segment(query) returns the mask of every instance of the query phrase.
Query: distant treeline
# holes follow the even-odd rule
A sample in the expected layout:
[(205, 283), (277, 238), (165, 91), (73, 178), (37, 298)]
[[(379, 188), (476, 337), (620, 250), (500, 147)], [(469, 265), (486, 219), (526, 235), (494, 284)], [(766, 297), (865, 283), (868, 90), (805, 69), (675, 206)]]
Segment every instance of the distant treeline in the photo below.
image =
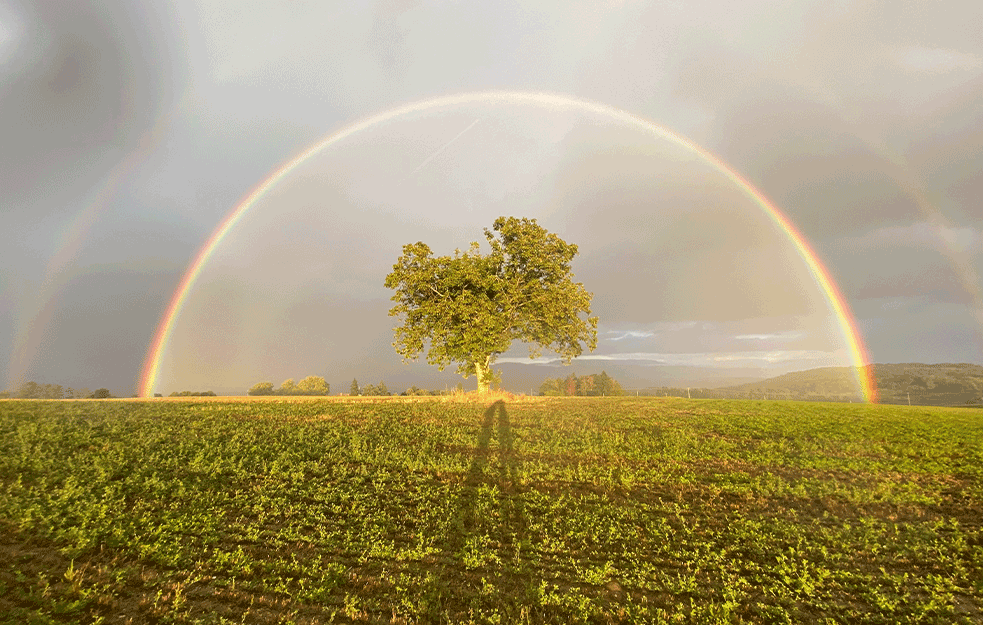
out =
[(30, 380), (21, 385), (17, 390), (0, 392), (0, 399), (14, 398), (19, 399), (102, 399), (114, 397), (107, 388), (100, 388), (92, 392), (87, 388), (75, 389), (56, 384), (39, 384)]
[(271, 382), (261, 382), (254, 385), (248, 390), (248, 395), (255, 396), (270, 396), (274, 395), (291, 396), (323, 396), (330, 395), (330, 386), (322, 376), (308, 376), (297, 383), (291, 378), (282, 382), (280, 388), (275, 388)]
[[(380, 381), (378, 385), (367, 384), (361, 385), (354, 379), (349, 388), (348, 396), (390, 396), (394, 394), (389, 390), (384, 381)], [(404, 391), (403, 395), (408, 394)], [(415, 385), (413, 388), (416, 389)]]
[[(367, 384), (361, 386), (355, 378), (349, 388), (348, 396), (391, 396), (395, 394), (389, 391), (384, 381), (380, 381), (378, 385)], [(463, 383), (458, 383), (455, 389), (449, 390), (422, 389), (414, 385), (399, 394), (399, 396), (441, 396), (451, 394), (463, 393)]]
[(217, 396), (215, 392), (210, 390), (206, 391), (194, 391), (184, 390), (186, 391), (177, 392), (177, 391), (170, 393), (169, 397), (194, 397), (207, 396), (212, 397)]
[(592, 374), (580, 377), (572, 374), (564, 378), (547, 379), (540, 386), (539, 395), (544, 396), (614, 396), (623, 395), (624, 391), (618, 382), (603, 371), (599, 374)]
[[(257, 383), (248, 390), (248, 394), (252, 396), (275, 396), (279, 395), (296, 396), (325, 396), (330, 394), (330, 386), (321, 376), (309, 376), (296, 384), (293, 379), (286, 380), (277, 388), (270, 382)], [(348, 396), (392, 396), (398, 394), (389, 390), (385, 382), (381, 381), (377, 384), (360, 384), (355, 378), (349, 387)], [(439, 396), (454, 393), (463, 393), (463, 385), (459, 383), (454, 390), (430, 390), (418, 388), (414, 385), (397, 395), (403, 396)], [(196, 395), (185, 390), (181, 395)]]

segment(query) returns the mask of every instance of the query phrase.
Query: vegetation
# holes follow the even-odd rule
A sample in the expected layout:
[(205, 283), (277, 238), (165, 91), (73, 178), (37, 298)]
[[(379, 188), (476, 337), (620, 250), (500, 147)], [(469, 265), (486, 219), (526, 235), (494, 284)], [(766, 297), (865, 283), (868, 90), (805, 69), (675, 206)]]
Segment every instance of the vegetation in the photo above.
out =
[(206, 396), (213, 397), (217, 394), (210, 390), (206, 391), (192, 391), (184, 390), (186, 391), (176, 392), (178, 391), (173, 392), (168, 396), (173, 397), (191, 397)]
[(979, 623), (983, 614), (983, 414), (978, 410), (805, 403), (630, 398), (538, 398), (504, 404), (386, 399), (371, 403), (313, 399), (297, 402), (5, 402), (0, 405), (0, 611), (10, 622), (315, 623), (325, 622), (596, 623), (742, 622)]
[(417, 397), (429, 396), (434, 397), (447, 395), (453, 393), (443, 390), (428, 390), (419, 388), (414, 385), (399, 394), (402, 396)]
[(540, 396), (619, 396), (625, 394), (619, 383), (603, 371), (599, 374), (593, 374), (581, 377), (572, 374), (565, 378), (548, 379), (544, 381), (539, 390)]
[(98, 389), (94, 392), (87, 388), (75, 389), (57, 384), (39, 384), (33, 381), (23, 383), (16, 391), (0, 391), (0, 399), (14, 398), (19, 399), (101, 399), (114, 397), (108, 389), (102, 388)]
[[(891, 404), (948, 405), (983, 404), (983, 366), (968, 364), (934, 364), (906, 363), (869, 365), (873, 371), (881, 402)], [(855, 369), (848, 367), (829, 367), (791, 373), (759, 382), (718, 389), (700, 389), (700, 397), (762, 397), (835, 401), (857, 401), (859, 397), (856, 385)], [(646, 389), (653, 394), (680, 394), (669, 389)]]
[(380, 381), (379, 385), (374, 385), (368, 384), (361, 387), (360, 391), (360, 395), (365, 396), (390, 396), (391, 394), (384, 382)]
[(422, 242), (405, 245), (384, 286), (397, 291), (391, 299), (397, 303), (388, 314), (402, 318), (402, 325), (396, 328), (394, 347), (405, 359), (415, 360), (429, 342), (426, 360), (441, 369), (456, 361), (461, 376), (476, 375), (479, 392), (488, 392), (495, 377), (491, 364), (517, 340), (530, 344), (530, 357), (536, 357), (545, 347), (554, 351), (566, 362), (582, 353), (582, 342), (595, 349), (597, 317), (589, 317), (591, 296), (580, 283), (573, 282), (570, 263), (577, 253), (577, 246), (567, 243), (538, 225), (535, 219), (500, 217), (493, 223), (493, 231), (485, 230), (485, 237), (491, 248), (489, 255), (481, 255), (478, 242), (472, 243), (469, 251), (456, 250), (453, 256), (432, 257), (430, 248)]
[(246, 393), (251, 396), (266, 396), (270, 395), (289, 396), (325, 396), (330, 395), (330, 386), (322, 376), (308, 376), (296, 384), (292, 378), (283, 381), (279, 389), (275, 389), (271, 382), (261, 382), (252, 386)]

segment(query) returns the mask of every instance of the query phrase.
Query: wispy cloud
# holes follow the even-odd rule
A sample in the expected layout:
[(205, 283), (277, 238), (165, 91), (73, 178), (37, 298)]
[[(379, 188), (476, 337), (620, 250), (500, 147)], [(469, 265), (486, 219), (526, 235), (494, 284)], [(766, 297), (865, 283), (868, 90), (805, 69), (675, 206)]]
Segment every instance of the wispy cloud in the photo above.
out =
[(779, 363), (793, 361), (828, 361), (832, 355), (827, 352), (800, 350), (790, 351), (752, 352), (745, 352), (713, 355), (713, 361), (719, 363)]
[(794, 331), (787, 332), (770, 333), (752, 334), (745, 334), (734, 336), (735, 340), (754, 341), (777, 340), (795, 340), (803, 338), (805, 336), (802, 332)]
[(695, 328), (699, 322), (695, 321), (682, 321), (678, 322), (660, 322), (648, 325), (644, 328), (622, 329), (612, 329), (604, 332), (607, 341), (621, 341), (627, 339), (638, 339), (647, 338), (689, 330)]
[[(671, 353), (634, 352), (611, 354), (589, 354), (578, 357), (576, 361), (596, 361), (619, 362), (650, 365), (676, 366), (713, 367), (740, 365), (759, 366), (779, 365), (783, 363), (804, 362), (817, 363), (816, 366), (834, 366), (846, 364), (846, 355), (842, 350), (834, 352), (814, 350), (774, 350), (766, 351)], [(501, 358), (496, 362), (501, 363), (529, 364), (542, 366), (559, 364), (561, 360), (557, 357), (542, 356), (535, 359), (516, 357)]]
[(645, 338), (654, 336), (654, 333), (650, 331), (610, 331), (606, 334), (613, 334), (617, 335), (606, 339), (610, 341), (620, 341), (629, 338)]

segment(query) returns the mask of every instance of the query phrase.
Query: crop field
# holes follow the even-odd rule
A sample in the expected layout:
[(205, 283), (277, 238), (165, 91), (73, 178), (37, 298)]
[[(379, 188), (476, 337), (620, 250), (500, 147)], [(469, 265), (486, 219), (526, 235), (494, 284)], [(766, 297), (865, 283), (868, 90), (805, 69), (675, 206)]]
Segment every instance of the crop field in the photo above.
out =
[(0, 623), (982, 623), (983, 613), (983, 410), (845, 404), (645, 398), (546, 398), (497, 402), (273, 400), (197, 400), (193, 401), (0, 401)]

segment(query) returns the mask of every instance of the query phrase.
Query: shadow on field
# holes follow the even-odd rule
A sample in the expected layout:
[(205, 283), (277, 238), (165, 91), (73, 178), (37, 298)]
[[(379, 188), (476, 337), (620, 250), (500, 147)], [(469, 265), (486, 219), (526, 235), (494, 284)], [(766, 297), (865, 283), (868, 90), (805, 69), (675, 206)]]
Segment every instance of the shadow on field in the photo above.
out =
[[(486, 409), (474, 452), (474, 457), (465, 480), (449, 529), (448, 543), (452, 553), (474, 564), (476, 555), (467, 553), (473, 548), (483, 547), (482, 552), (495, 551), (498, 545), (512, 551), (519, 546), (527, 525), (519, 481), (520, 463), (514, 447), (514, 437), (504, 401), (498, 400)], [(491, 447), (493, 437), (497, 439), (497, 450)]]

